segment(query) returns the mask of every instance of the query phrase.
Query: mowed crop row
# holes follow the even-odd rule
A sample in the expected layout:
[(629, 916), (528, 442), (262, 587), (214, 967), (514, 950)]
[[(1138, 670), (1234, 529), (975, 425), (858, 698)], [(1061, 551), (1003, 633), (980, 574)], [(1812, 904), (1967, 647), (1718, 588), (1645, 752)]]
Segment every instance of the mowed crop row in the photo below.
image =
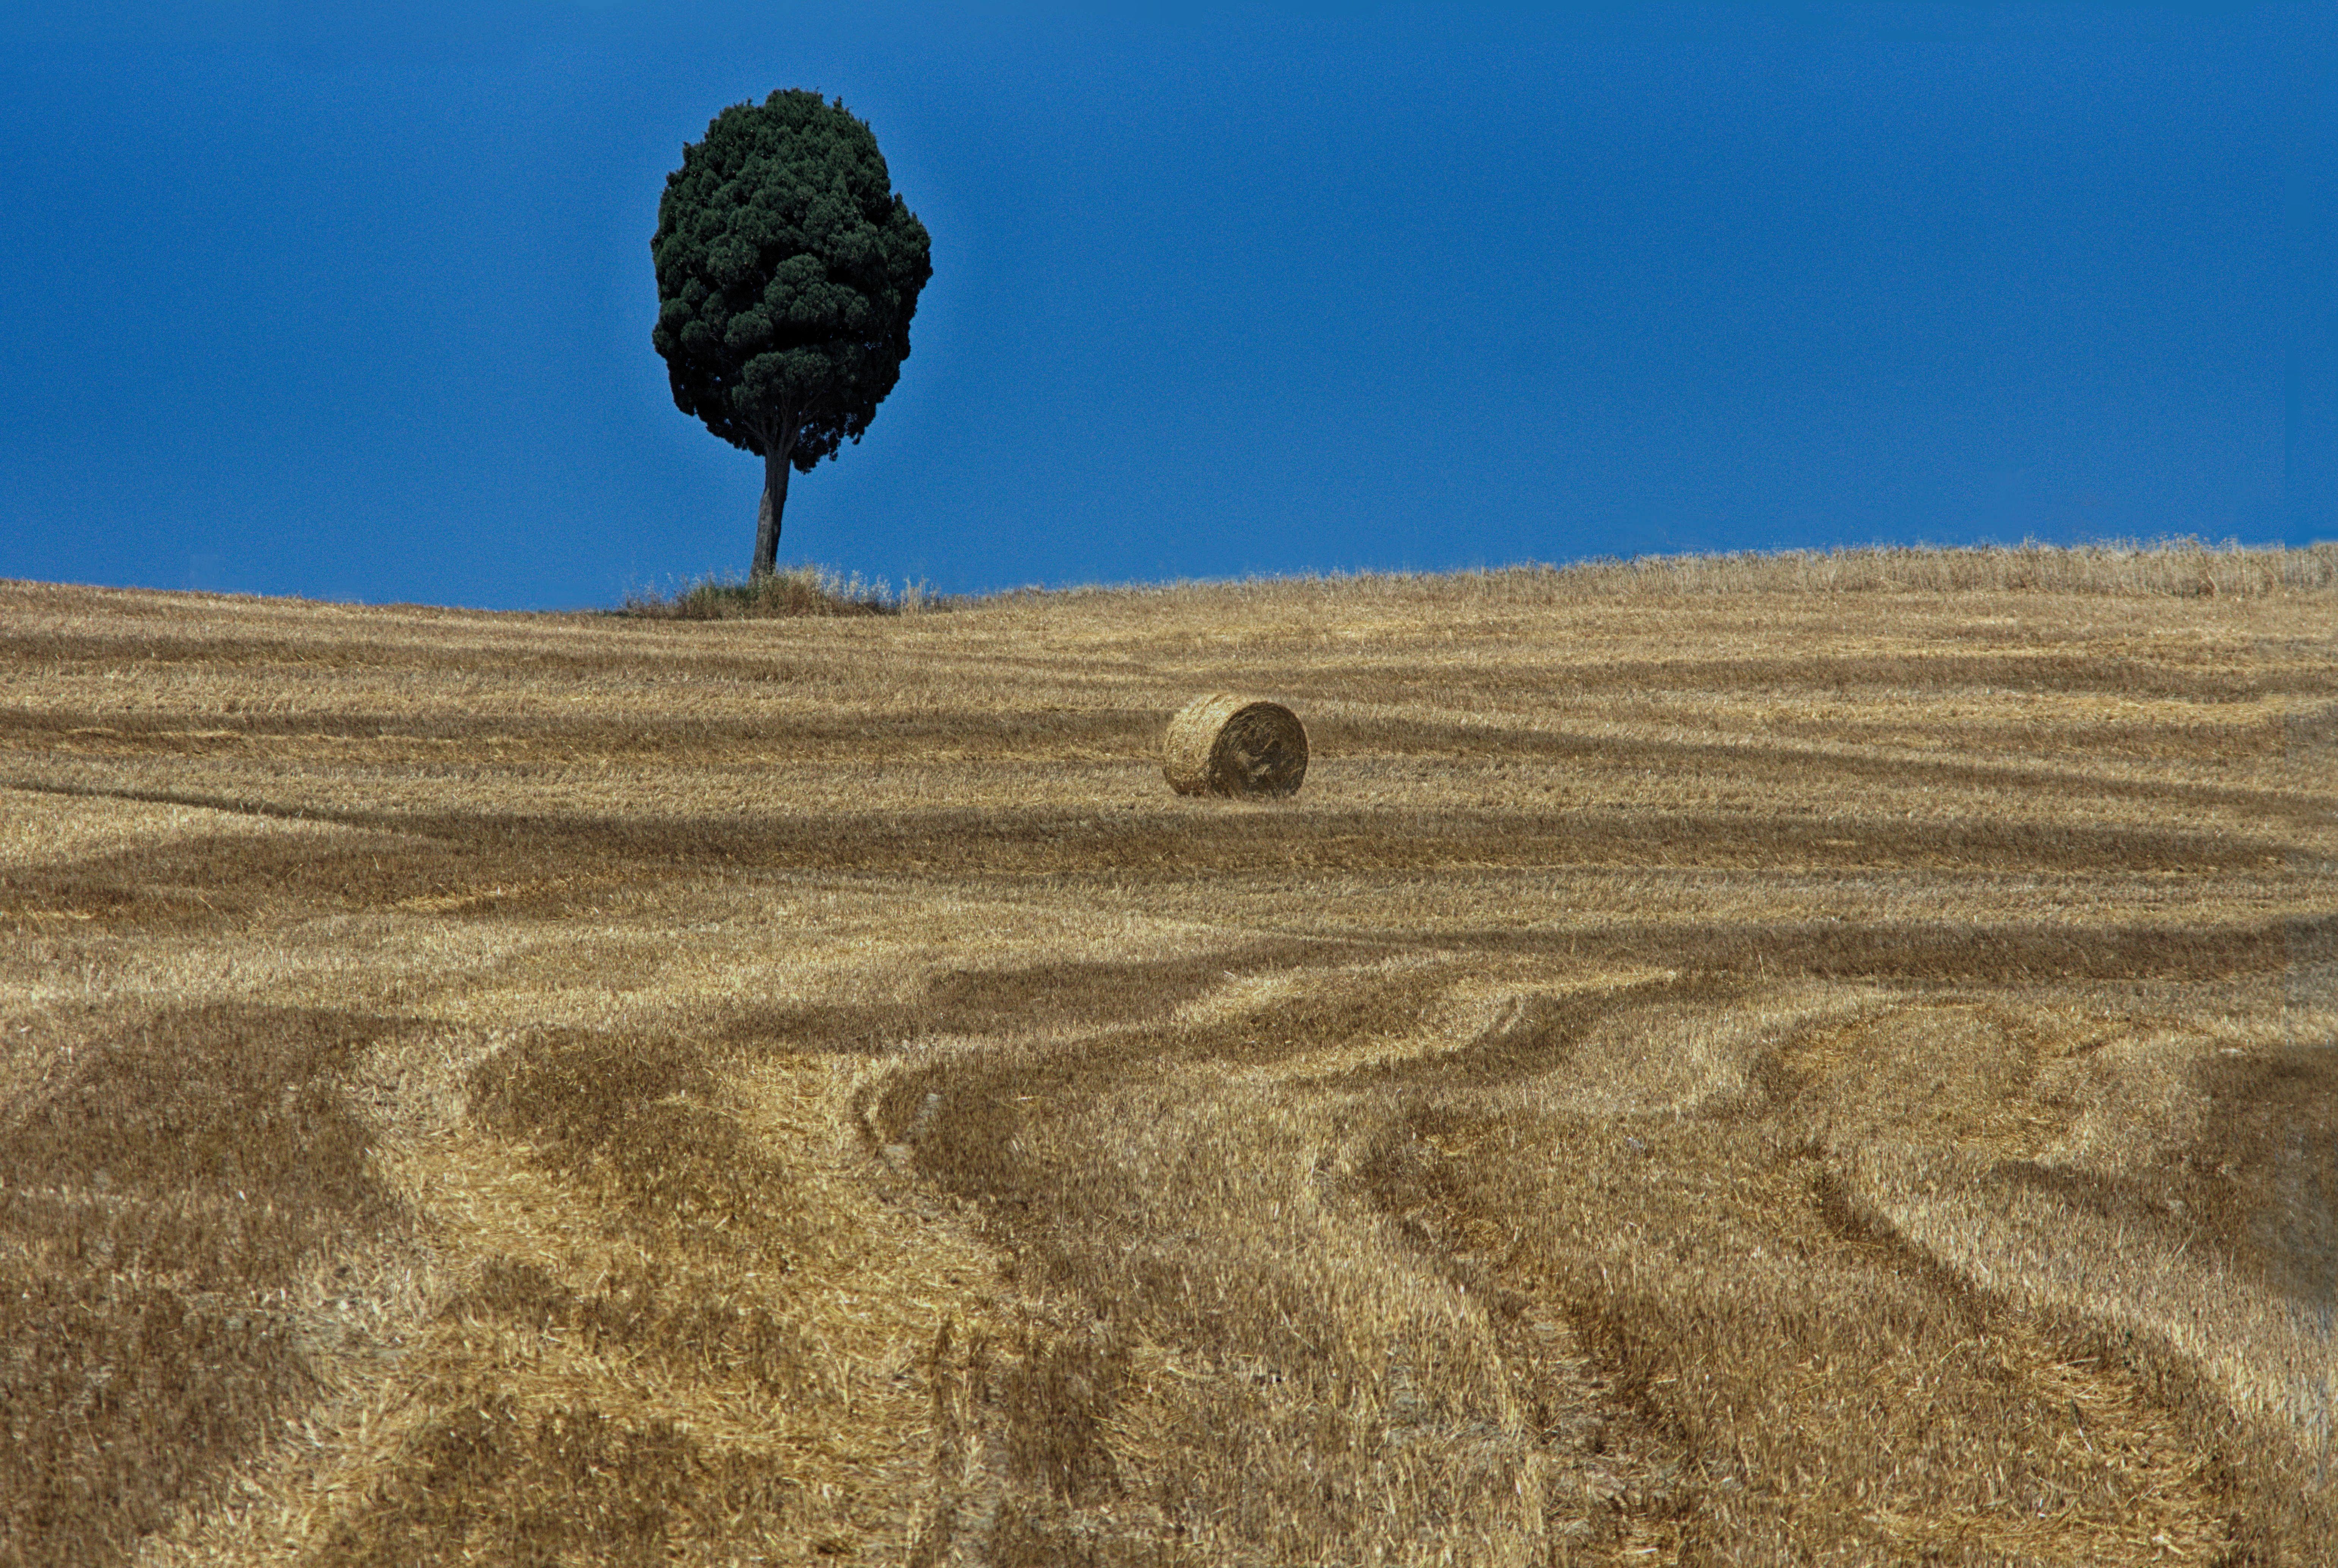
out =
[[(926, 614), (729, 622), (486, 614), (0, 583), (0, 1562), (1217, 1563), (2320, 1563), (2338, 1529), (2332, 1471), (2338, 1240), (2338, 550), (1917, 554), (1016, 595)], [(1175, 797), (1158, 770), (1169, 713), (1219, 689), (1272, 697), (1306, 719), (1314, 757), (1299, 796), (1264, 804)]]

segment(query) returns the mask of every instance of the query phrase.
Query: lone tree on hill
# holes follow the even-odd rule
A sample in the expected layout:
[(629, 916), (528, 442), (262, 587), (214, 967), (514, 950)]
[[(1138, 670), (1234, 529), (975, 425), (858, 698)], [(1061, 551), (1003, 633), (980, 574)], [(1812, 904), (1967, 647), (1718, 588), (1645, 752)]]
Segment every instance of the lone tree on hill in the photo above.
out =
[(928, 232), (891, 188), (889, 171), (868, 124), (811, 91), (778, 91), (759, 106), (745, 103), (722, 110), (668, 178), (652, 247), (661, 307), (652, 342), (666, 362), (675, 404), (727, 442), (764, 457), (765, 475), (752, 574), (772, 573), (791, 467), (807, 473), (848, 437), (857, 443), (898, 379), (918, 295), (931, 275)]

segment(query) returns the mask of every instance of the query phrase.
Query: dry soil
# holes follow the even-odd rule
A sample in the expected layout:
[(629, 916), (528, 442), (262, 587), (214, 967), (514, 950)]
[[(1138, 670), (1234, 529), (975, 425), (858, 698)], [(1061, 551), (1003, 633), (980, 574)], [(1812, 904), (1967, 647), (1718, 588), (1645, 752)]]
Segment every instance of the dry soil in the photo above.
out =
[[(2332, 1328), (2338, 1282), (2338, 551), (1871, 555), (1017, 595), (920, 614), (709, 622), (468, 612), (0, 583), (0, 1563), (2325, 1563), (2338, 1559)], [(1219, 689), (1289, 704), (1313, 740), (1305, 789), (1272, 804), (1174, 796), (1158, 761), (1167, 716)]]

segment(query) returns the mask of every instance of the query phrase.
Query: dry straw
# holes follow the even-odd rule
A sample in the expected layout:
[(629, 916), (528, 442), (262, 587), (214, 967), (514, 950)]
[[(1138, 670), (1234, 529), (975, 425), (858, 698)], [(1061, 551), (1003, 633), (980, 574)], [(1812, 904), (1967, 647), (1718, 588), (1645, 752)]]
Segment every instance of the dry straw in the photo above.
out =
[(1291, 710), (1272, 702), (1221, 693), (1196, 699), (1171, 720), (1164, 743), (1164, 773), (1177, 793), (1234, 796), (1292, 794), (1301, 787), (1308, 765), (1308, 740), (1304, 727)]

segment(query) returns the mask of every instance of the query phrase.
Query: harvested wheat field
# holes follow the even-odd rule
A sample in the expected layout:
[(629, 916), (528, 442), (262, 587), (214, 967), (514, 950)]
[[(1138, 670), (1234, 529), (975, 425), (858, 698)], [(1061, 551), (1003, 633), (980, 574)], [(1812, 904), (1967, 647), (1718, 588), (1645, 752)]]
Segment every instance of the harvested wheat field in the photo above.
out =
[[(484, 613), (0, 583), (0, 1563), (97, 1564), (2328, 1563), (2338, 1560), (2338, 552), (2174, 549), (1871, 554), (1009, 596), (913, 614), (705, 622)], [(1281, 800), (1177, 796), (1162, 778), (1169, 715), (1220, 690), (1288, 704), (1312, 750), (1303, 789)]]

